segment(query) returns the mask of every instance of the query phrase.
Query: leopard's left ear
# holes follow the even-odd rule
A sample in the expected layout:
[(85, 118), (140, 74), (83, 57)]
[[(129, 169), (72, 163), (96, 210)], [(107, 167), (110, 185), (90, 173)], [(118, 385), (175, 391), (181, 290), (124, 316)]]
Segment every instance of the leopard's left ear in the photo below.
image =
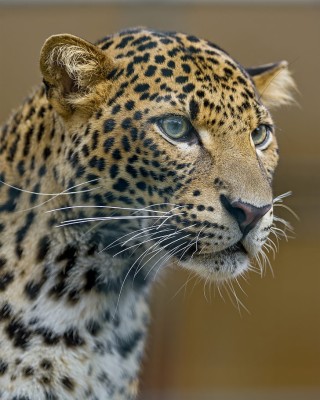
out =
[(288, 68), (288, 64), (285, 60), (277, 63), (264, 65), (258, 67), (248, 68), (246, 69), (253, 81), (260, 95), (261, 100), (267, 107), (271, 108), (295, 102), (294, 101), (293, 94), (296, 88), (295, 83)]
[(103, 99), (107, 94), (111, 84), (107, 77), (115, 69), (115, 64), (112, 58), (95, 45), (80, 38), (69, 34), (53, 35), (46, 41), (42, 49), (40, 57), (40, 67), (47, 90), (47, 96), (49, 101), (59, 114), (66, 119), (70, 118), (73, 114), (85, 116), (91, 113)]

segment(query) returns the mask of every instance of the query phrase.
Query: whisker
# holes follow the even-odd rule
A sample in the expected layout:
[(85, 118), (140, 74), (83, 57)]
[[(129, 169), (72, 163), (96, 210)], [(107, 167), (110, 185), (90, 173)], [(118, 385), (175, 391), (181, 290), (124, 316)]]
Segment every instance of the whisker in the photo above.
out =
[(76, 224), (80, 224), (88, 222), (99, 221), (120, 220), (128, 220), (151, 219), (166, 218), (167, 220), (167, 217), (152, 216), (147, 216), (141, 215), (143, 216), (138, 216), (128, 215), (130, 216), (126, 216), (100, 217), (89, 217), (77, 219), (70, 220), (66, 220), (59, 223), (56, 227), (63, 227)]
[(279, 195), (273, 199), (273, 204), (280, 202), (282, 202), (284, 198), (286, 198), (292, 195), (292, 191), (289, 191), (285, 193)]
[(71, 192), (69, 191), (75, 188), (98, 180), (99, 179), (93, 179), (70, 187), (59, 193), (47, 193), (35, 192), (29, 191), (15, 187), (4, 182), (0, 181), (1, 182), (8, 186), (26, 193), (30, 194), (34, 194), (40, 196), (52, 196), (51, 198), (43, 202), (32, 207), (21, 210), (15, 211), (18, 213), (29, 211), (37, 208), (42, 206), (60, 196), (72, 194), (75, 194), (87, 192), (99, 189), (101, 187), (97, 187), (89, 189), (82, 190)]
[[(161, 248), (157, 250), (157, 248), (151, 252), (149, 254), (155, 253), (136, 271), (135, 276), (138, 274), (149, 261), (156, 256), (167, 247), (173, 243), (177, 242), (190, 236), (190, 234), (187, 234), (181, 238), (181, 237), (167, 244), (168, 245), (161, 246)], [(168, 253), (165, 254), (165, 255), (160, 258), (147, 274), (146, 277), (148, 276), (148, 275), (154, 267), (161, 259), (161, 258), (165, 257)], [(167, 239), (164, 239), (155, 243), (158, 245), (157, 247), (163, 242)], [(172, 250), (174, 250), (178, 247), (176, 247)], [(171, 252), (170, 250), (169, 253)]]
[(139, 209), (127, 207), (112, 206), (98, 205), (75, 205), (73, 206), (67, 206), (50, 210), (49, 210), (44, 213), (50, 213), (59, 211), (63, 211), (73, 209), (85, 208), (96, 209), (102, 209), (100, 208), (107, 209), (120, 210), (140, 212), (143, 211), (157, 213), (163, 214), (167, 214), (167, 212), (160, 211), (148, 210), (144, 208), (139, 208)]
[(285, 209), (291, 213), (298, 221), (300, 220), (299, 216), (288, 206), (284, 204), (274, 204), (274, 207), (280, 207)]
[(186, 294), (186, 289), (188, 284), (194, 277), (195, 273), (192, 271), (190, 271), (187, 279), (185, 283), (183, 284), (182, 285), (170, 299), (169, 302), (173, 301), (179, 294), (183, 289)]
[[(130, 246), (114, 254), (113, 257), (115, 257), (120, 254), (128, 250), (137, 246), (142, 246), (142, 245), (151, 241), (155, 239), (152, 236), (154, 236), (156, 234), (163, 233), (171, 230), (171, 231), (175, 229), (173, 228), (168, 228), (161, 231), (158, 231), (151, 234), (151, 237), (148, 238), (148, 239)], [(157, 237), (157, 239), (165, 237), (166, 238), (176, 234), (175, 232), (168, 235), (164, 235), (159, 237)]]
[(100, 253), (108, 249), (118, 246), (122, 239), (128, 236), (133, 235), (135, 235), (121, 243), (121, 246), (125, 246), (126, 243), (132, 240), (136, 237), (147, 234), (148, 230), (153, 230), (157, 228), (157, 227), (152, 226), (150, 227), (145, 227), (140, 229), (133, 232), (129, 232), (129, 233), (123, 235), (115, 240), (99, 252)]
[(4, 184), (4, 185), (16, 190), (24, 193), (37, 195), (40, 196), (54, 196), (67, 195), (72, 194), (81, 193), (93, 190), (94, 189), (88, 189), (80, 191), (70, 192), (68, 191), (70, 190), (83, 185), (99, 180), (99, 178), (97, 178), (73, 186), (67, 189), (62, 192), (54, 193), (48, 193), (31, 191), (14, 186), (7, 183), (1, 180), (0, 179), (0, 183)]
[[(180, 247), (184, 245), (186, 243), (182, 243), (182, 244), (175, 247), (176, 248), (172, 250), (166, 254), (162, 257), (161, 258), (165, 257), (167, 254), (167, 257), (162, 261), (160, 266), (158, 268), (155, 274), (154, 279), (155, 280), (157, 276), (158, 272), (161, 268), (164, 265), (168, 264), (170, 259), (171, 259), (180, 251), (185, 249), (185, 247), (182, 247), (182, 250)], [(155, 265), (151, 268), (154, 269)], [(188, 247), (189, 245), (185, 246)], [(151, 272), (150, 270), (148, 273), (148, 275), (150, 271)], [(161, 260), (160, 258), (159, 262)]]

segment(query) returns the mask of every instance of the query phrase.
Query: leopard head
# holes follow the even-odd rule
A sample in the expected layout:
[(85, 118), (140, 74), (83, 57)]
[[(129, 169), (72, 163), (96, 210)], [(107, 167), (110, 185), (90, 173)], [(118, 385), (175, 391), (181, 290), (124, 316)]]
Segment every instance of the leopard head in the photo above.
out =
[(57, 35), (48, 39), (42, 50), (40, 63), (49, 101), (55, 110), (66, 138), (61, 156), (60, 178), (78, 185), (82, 182), (94, 190), (73, 197), (73, 204), (91, 206), (83, 217), (101, 219), (106, 241), (109, 236), (125, 249), (137, 250), (136, 260), (152, 269), (174, 259), (182, 266), (197, 272), (206, 278), (219, 281), (235, 277), (247, 270), (251, 260), (260, 253), (273, 226), (273, 204), (272, 179), (278, 160), (278, 150), (273, 121), (269, 109), (291, 102), (294, 84), (285, 61), (246, 70), (225, 52), (210, 42), (180, 33), (164, 33), (143, 29), (135, 29), (111, 36), (94, 45), (72, 35)]

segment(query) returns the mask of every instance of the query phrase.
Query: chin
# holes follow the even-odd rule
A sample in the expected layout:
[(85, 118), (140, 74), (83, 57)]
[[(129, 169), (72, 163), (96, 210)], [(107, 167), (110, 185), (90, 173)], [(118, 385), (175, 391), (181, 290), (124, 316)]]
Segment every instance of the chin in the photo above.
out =
[(179, 260), (179, 264), (183, 267), (196, 273), (205, 279), (211, 281), (220, 282), (238, 277), (248, 270), (250, 265), (250, 257), (242, 244), (237, 244), (219, 252), (195, 255), (187, 258), (183, 260)]

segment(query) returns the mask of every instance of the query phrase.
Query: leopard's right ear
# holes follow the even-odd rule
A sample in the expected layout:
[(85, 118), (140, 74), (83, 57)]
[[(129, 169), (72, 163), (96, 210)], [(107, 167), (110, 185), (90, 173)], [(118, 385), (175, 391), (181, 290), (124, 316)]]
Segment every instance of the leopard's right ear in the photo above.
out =
[(47, 90), (48, 99), (59, 114), (66, 118), (70, 118), (74, 114), (86, 116), (90, 115), (101, 101), (106, 97), (111, 84), (107, 77), (115, 69), (115, 64), (113, 60), (97, 46), (75, 36), (67, 34), (62, 34), (49, 37), (42, 48), (40, 58), (40, 67)]

